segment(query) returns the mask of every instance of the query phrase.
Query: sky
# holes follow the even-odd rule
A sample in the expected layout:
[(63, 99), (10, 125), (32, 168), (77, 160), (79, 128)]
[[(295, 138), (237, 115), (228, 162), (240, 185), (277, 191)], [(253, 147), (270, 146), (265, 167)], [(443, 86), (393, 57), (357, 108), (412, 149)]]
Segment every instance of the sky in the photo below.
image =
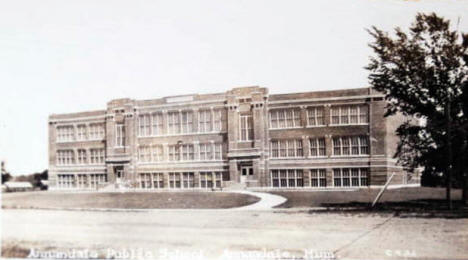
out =
[(5, 160), (7, 170), (16, 175), (42, 171), (48, 167), (48, 116), (53, 113), (64, 113), (105, 109), (108, 101), (117, 98), (149, 99), (182, 94), (224, 92), (234, 87), (258, 85), (269, 88), (270, 93), (283, 93), (368, 87), (366, 66), (372, 53), (367, 44), (372, 40), (365, 29), (373, 26), (390, 32), (394, 27), (408, 28), (418, 12), (434, 12), (451, 20), (455, 29), (456, 21), (460, 17), (459, 30), (468, 32), (468, 0), (429, 0), (425, 1), (377, 0), (184, 0), (149, 1), (93, 0), (16, 0), (3, 2), (0, 9), (0, 159)]

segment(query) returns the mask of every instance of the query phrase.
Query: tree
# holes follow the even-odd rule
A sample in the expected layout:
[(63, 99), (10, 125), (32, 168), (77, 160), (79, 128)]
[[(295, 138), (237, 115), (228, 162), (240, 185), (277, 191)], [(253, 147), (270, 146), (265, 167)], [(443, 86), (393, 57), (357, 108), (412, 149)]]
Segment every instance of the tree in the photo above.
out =
[[(374, 41), (369, 45), (375, 53), (366, 69), (370, 71), (369, 78), (371, 86), (385, 94), (388, 102), (386, 116), (401, 113), (408, 117), (407, 121), (398, 127), (397, 131), (400, 141), (395, 155), (398, 159), (399, 163), (412, 171), (419, 167), (423, 167), (423, 174), (437, 175), (444, 174), (447, 191), (447, 199), (451, 208), (450, 189), (452, 184), (463, 186), (463, 200), (465, 204), (468, 199), (467, 179), (468, 159), (468, 34), (458, 32), (450, 28), (450, 21), (438, 16), (434, 13), (430, 14), (420, 14), (416, 16), (415, 21), (406, 32), (397, 27), (393, 36), (375, 27), (368, 30)], [(417, 124), (421, 120), (426, 122), (423, 124)]]
[(13, 177), (9, 174), (10, 173), (6, 171), (5, 162), (3, 161), (0, 162), (1, 166), (0, 165), (1, 169), (1, 173), (2, 183), (3, 184), (11, 179)]

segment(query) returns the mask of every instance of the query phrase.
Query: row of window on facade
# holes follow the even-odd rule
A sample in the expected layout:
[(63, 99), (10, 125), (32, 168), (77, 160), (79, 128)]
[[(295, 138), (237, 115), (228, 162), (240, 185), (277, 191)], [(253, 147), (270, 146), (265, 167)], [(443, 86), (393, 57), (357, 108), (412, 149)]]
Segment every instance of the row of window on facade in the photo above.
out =
[[(194, 172), (168, 172), (166, 182), (164, 179), (164, 175), (162, 172), (154, 173), (140, 173), (139, 175), (138, 184), (139, 188), (146, 189), (161, 189), (165, 188), (176, 189), (205, 188), (221, 188), (223, 181), (223, 172), (218, 172), (200, 172), (196, 181)], [(108, 183), (107, 174), (57, 174), (57, 188), (96, 189), (100, 183), (101, 184)]]
[(143, 189), (161, 189), (165, 188), (176, 189), (204, 188), (221, 188), (223, 181), (223, 172), (199, 172), (198, 176), (198, 180), (196, 180), (194, 172), (168, 172), (166, 183), (164, 180), (164, 174), (160, 172), (152, 173), (139, 173), (139, 187)]
[(57, 188), (68, 188), (93, 189), (97, 189), (98, 185), (103, 183), (107, 183), (107, 174), (57, 174)]
[[(325, 187), (329, 186), (327, 183), (326, 169), (312, 169), (308, 170), (298, 169), (280, 169), (276, 170), (271, 170), (271, 186), (281, 188), (311, 187)], [(335, 168), (333, 171), (332, 181), (331, 187), (354, 187), (369, 186), (369, 172), (368, 168)]]
[[(348, 136), (346, 137), (333, 137), (332, 142), (332, 156), (338, 156), (367, 155), (369, 154), (369, 136)], [(303, 140), (301, 139), (287, 139), (283, 140), (271, 140), (271, 158), (291, 158), (304, 157)], [(327, 155), (325, 138), (312, 138), (308, 139), (310, 150), (309, 157), (323, 157)]]
[[(198, 144), (188, 144), (172, 145), (168, 145), (167, 150), (168, 148), (167, 156), (164, 156), (164, 149), (162, 145), (154, 145), (140, 146), (138, 149), (138, 157), (140, 162), (174, 161), (203, 161), (220, 160), (224, 159), (225, 150), (225, 146), (221, 143), (202, 143)], [(198, 148), (196, 153), (195, 146)]]
[(164, 132), (164, 118), (162, 113), (160, 112), (148, 114), (141, 114), (138, 121), (139, 127), (138, 136), (142, 137), (147, 136), (155, 136), (167, 134), (169, 135), (174, 134), (219, 132), (225, 130), (223, 127), (225, 115), (223, 117), (224, 110), (217, 109), (215, 110), (202, 110), (198, 111), (197, 116), (198, 122), (196, 126), (194, 123), (194, 115), (193, 111), (175, 111), (167, 113), (167, 130)]
[(79, 141), (92, 140), (100, 140), (104, 139), (105, 135), (105, 127), (104, 123), (93, 123), (88, 125), (86, 124), (78, 124), (75, 131), (75, 126), (72, 125), (60, 126), (57, 127), (57, 142)]
[(62, 150), (58, 150), (56, 155), (57, 157), (57, 165), (69, 165), (78, 164), (82, 165), (87, 164), (104, 164), (105, 160), (105, 148), (98, 148), (94, 149), (77, 149), (75, 157), (75, 151), (70, 149)]
[[(368, 109), (368, 105), (344, 105), (340, 106), (332, 106), (330, 109), (330, 125), (343, 125), (366, 124), (369, 122)], [(288, 108), (284, 109), (278, 109), (270, 110), (270, 128), (273, 129), (292, 128), (305, 126), (301, 122), (301, 110), (298, 108)], [(307, 115), (307, 119), (306, 126), (324, 126), (326, 125), (323, 106), (318, 106), (316, 107), (308, 107), (306, 111)]]

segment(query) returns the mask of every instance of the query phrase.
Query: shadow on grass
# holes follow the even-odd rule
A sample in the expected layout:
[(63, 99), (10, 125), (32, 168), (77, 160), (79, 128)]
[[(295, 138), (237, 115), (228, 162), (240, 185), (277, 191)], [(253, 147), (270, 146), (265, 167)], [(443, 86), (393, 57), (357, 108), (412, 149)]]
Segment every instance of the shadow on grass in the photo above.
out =
[(309, 213), (332, 213), (355, 214), (369, 213), (394, 214), (395, 217), (406, 218), (445, 218), (449, 219), (468, 218), (468, 207), (460, 201), (453, 201), (453, 210), (449, 210), (445, 200), (437, 199), (419, 199), (421, 200), (416, 200), (396, 202), (384, 202), (376, 204), (374, 208), (371, 207), (371, 203), (356, 202), (340, 203), (322, 203), (321, 206), (327, 208), (324, 210), (310, 210)]

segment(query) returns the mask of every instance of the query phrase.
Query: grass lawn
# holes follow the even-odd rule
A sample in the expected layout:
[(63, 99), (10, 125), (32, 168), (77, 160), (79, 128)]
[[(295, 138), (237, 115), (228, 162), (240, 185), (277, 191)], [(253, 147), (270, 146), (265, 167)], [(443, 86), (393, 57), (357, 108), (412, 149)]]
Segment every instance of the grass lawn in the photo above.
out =
[[(281, 208), (314, 207), (328, 207), (332, 208), (354, 207), (358, 206), (363, 207), (368, 207), (373, 201), (381, 189), (362, 189), (354, 191), (272, 191), (271, 193), (286, 197), (288, 200), (277, 207)], [(388, 190), (384, 193), (379, 202), (380, 207), (390, 206), (401, 207), (408, 207), (412, 208), (417, 207), (431, 208), (438, 207), (445, 203), (445, 188), (439, 188), (420, 187), (416, 188), (408, 188)], [(453, 190), (452, 197), (453, 200), (461, 200), (461, 190)]]
[(238, 207), (248, 205), (259, 201), (259, 198), (245, 194), (213, 192), (137, 192), (115, 193), (77, 193), (55, 192), (27, 192), (21, 193), (2, 193), (2, 208), (58, 208), (90, 208), (137, 209), (209, 209)]

